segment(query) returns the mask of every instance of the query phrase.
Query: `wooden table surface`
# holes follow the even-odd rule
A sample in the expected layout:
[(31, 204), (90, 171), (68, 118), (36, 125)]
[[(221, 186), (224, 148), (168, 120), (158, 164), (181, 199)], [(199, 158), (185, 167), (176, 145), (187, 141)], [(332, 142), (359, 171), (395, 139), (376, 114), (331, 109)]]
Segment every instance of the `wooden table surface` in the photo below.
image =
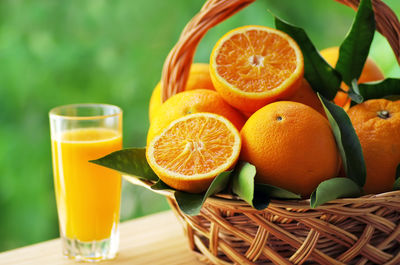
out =
[[(124, 222), (120, 226), (120, 249), (118, 257), (111, 261), (101, 262), (102, 265), (123, 265), (127, 264), (132, 265), (148, 265), (152, 264), (163, 265), (171, 265), (186, 264), (197, 265), (204, 264), (197, 260), (195, 256), (189, 249), (186, 238), (183, 234), (183, 230), (178, 221), (171, 211), (168, 211)], [(13, 250), (6, 252), (0, 253), (0, 265), (28, 265), (33, 264), (38, 265), (66, 265), (77, 264), (76, 262), (64, 258), (61, 253), (61, 243), (59, 239), (57, 239)]]

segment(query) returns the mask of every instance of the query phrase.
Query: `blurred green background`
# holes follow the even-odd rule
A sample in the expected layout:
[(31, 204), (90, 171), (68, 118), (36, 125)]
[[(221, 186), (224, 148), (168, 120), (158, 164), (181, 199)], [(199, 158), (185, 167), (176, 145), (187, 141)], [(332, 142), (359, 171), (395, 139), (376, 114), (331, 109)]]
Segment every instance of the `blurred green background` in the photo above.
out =
[[(124, 147), (144, 147), (148, 123), (147, 108), (152, 89), (159, 80), (164, 59), (176, 41), (182, 29), (201, 7), (203, 1), (176, 0), (172, 1), (150, 0), (73, 0), (65, 1), (43, 0), (1, 0), (0, 5), (0, 251), (6, 250), (58, 237), (58, 225), (53, 187), (48, 112), (51, 108), (63, 104), (93, 102), (115, 104), (124, 109)], [(217, 39), (231, 28), (247, 24), (274, 25), (271, 12), (304, 28), (319, 49), (340, 44), (353, 20), (354, 11), (334, 1), (308, 0), (259, 0), (247, 8), (210, 31), (202, 41), (197, 51), (195, 61), (208, 62), (209, 54)], [(126, 220), (167, 209), (165, 198), (124, 182), (121, 219)], [(376, 33), (370, 54), (387, 76), (400, 77), (400, 72), (390, 48), (383, 37)], [(399, 15), (400, 1), (388, 0), (387, 4)]]

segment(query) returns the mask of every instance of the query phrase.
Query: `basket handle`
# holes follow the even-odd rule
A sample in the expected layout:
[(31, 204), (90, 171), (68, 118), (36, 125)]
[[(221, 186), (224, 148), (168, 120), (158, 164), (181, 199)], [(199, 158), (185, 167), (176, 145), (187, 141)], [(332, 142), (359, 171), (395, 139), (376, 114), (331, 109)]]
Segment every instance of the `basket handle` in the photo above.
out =
[[(375, 13), (376, 27), (377, 31), (381, 33), (388, 41), (396, 57), (398, 63), (400, 66), (400, 23), (396, 15), (390, 7), (380, 0), (372, 0), (373, 8)], [(334, 0), (346, 5), (356, 10), (357, 10), (360, 0)]]
[[(164, 63), (161, 80), (162, 88), (162, 101), (164, 101), (173, 95), (182, 91), (185, 87), (190, 69), (186, 65), (191, 65), (198, 44), (207, 31), (255, 1), (256, 0), (207, 0), (201, 9), (189, 22), (183, 30), (178, 41), (168, 55)], [(387, 39), (393, 50), (399, 64), (400, 64), (400, 23), (394, 12), (384, 3), (380, 0), (372, 0), (374, 10), (377, 29)], [(357, 10), (360, 0), (334, 0)]]

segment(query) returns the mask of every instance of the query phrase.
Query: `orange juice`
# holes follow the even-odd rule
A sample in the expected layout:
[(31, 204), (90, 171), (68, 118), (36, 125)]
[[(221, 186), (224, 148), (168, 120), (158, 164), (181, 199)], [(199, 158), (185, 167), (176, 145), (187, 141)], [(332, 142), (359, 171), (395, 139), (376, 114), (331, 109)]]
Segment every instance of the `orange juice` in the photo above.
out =
[(103, 128), (84, 128), (71, 130), (62, 133), (59, 139), (52, 139), (54, 179), (61, 233), (69, 239), (77, 239), (84, 242), (106, 239), (110, 237), (113, 230), (115, 230), (119, 220), (119, 216), (121, 185), (121, 175), (114, 171), (89, 162), (87, 161), (97, 159), (122, 148), (122, 136), (117, 131)]

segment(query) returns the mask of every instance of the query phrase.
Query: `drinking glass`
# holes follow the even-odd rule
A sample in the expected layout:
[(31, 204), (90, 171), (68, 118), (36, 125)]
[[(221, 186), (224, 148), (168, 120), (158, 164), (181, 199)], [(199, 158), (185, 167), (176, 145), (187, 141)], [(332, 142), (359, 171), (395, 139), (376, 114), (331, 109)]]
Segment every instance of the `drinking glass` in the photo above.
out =
[(119, 243), (119, 232), (118, 228), (119, 220), (121, 189), (121, 175), (114, 171), (88, 162), (97, 159), (122, 148), (122, 112), (120, 108), (115, 106), (102, 104), (77, 104), (57, 107), (49, 112), (51, 135), (54, 182), (63, 253), (67, 257), (82, 261), (97, 261), (115, 258)]

